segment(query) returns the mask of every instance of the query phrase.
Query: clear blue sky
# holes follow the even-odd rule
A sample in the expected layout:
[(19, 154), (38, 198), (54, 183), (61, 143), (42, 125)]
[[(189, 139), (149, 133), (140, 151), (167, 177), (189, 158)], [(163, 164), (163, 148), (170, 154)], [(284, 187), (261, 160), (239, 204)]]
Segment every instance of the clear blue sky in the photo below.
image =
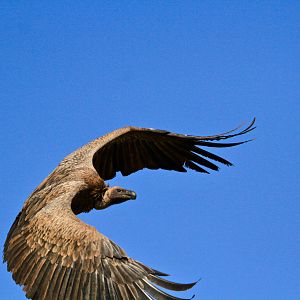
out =
[[(208, 300), (292, 300), (300, 299), (300, 206), (298, 192), (299, 181), (300, 11), (300, 1), (25, 1), (2, 1), (0, 5), (0, 35), (1, 167), (1, 248), (11, 224), (29, 194), (56, 166), (66, 155), (92, 139), (125, 125), (160, 128), (177, 132), (203, 135), (222, 132), (256, 116), (258, 128), (249, 136), (257, 138), (254, 142), (239, 147), (216, 151), (236, 165), (231, 168), (223, 167), (220, 172), (206, 176), (191, 171), (186, 174), (163, 171), (143, 171), (128, 177), (117, 176), (112, 182), (137, 191), (138, 199), (101, 212), (96, 211), (81, 217), (125, 249), (130, 256), (148, 265), (173, 275), (170, 279), (185, 282), (202, 279), (192, 292), (180, 295), (190, 296), (195, 292), (197, 299)], [(25, 299), (23, 293), (6, 271), (6, 265), (0, 264), (1, 298), (5, 300)]]

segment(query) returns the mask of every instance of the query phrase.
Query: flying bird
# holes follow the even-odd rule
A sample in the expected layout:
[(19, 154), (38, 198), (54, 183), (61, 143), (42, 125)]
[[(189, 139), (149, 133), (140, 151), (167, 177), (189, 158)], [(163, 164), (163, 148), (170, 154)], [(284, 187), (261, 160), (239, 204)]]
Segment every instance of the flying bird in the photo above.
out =
[(23, 286), (27, 298), (41, 300), (76, 299), (89, 300), (95, 299), (110, 300), (145, 300), (157, 299), (161, 300), (182, 299), (170, 295), (161, 289), (176, 291), (183, 291), (193, 287), (196, 282), (183, 284), (172, 282), (163, 278), (166, 274), (149, 267), (127, 256), (125, 251), (93, 227), (80, 220), (76, 215), (93, 210), (101, 210), (137, 197), (135, 192), (118, 186), (110, 187), (104, 182), (113, 178), (119, 171), (124, 177), (144, 168), (172, 170), (186, 172), (186, 168), (207, 174), (209, 170), (217, 171), (218, 167), (215, 162), (229, 166), (233, 165), (229, 161), (204, 149), (214, 147), (218, 148), (236, 146), (248, 141), (225, 143), (220, 141), (243, 135), (254, 129), (255, 118), (248, 127), (243, 130), (238, 128), (221, 134), (209, 136), (197, 136), (172, 133), (168, 131), (134, 127), (127, 127), (116, 130), (85, 145), (63, 159), (57, 167), (32, 193), (17, 216), (8, 234), (4, 247), (4, 260), (16, 283)]

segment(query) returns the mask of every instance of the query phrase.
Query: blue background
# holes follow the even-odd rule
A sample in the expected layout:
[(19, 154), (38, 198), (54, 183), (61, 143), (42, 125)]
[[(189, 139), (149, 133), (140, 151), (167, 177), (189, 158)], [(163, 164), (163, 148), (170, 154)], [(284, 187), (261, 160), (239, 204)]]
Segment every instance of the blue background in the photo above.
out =
[[(258, 128), (248, 136), (257, 138), (254, 142), (234, 148), (214, 151), (235, 163), (235, 168), (223, 166), (218, 174), (204, 175), (190, 171), (186, 174), (164, 171), (142, 171), (127, 177), (119, 176), (110, 182), (136, 191), (139, 199), (100, 212), (95, 211), (80, 217), (93, 225), (125, 249), (130, 256), (160, 270), (174, 275), (169, 279), (184, 282), (202, 279), (192, 291), (179, 294), (205, 300), (300, 299), (300, 234), (300, 208), (298, 192), (299, 164), (300, 26), (300, 1), (192, 1), (0, 1), (0, 28), (1, 174), (1, 249), (9, 228), (28, 195), (56, 166), (65, 156), (86, 142), (122, 126), (129, 125), (167, 129), (175, 132), (204, 135), (222, 132), (256, 116)], [(1, 299), (25, 299), (22, 289), (14, 283), (4, 264), (0, 264)]]

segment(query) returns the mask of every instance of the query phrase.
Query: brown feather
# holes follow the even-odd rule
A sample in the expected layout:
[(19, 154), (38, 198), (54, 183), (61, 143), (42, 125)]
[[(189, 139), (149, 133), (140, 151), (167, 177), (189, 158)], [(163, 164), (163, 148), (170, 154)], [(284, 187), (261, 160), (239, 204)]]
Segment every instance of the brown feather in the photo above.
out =
[(37, 287), (35, 284), (36, 280), (38, 280), (38, 277), (39, 273), (43, 266), (45, 262), (45, 259), (43, 258), (39, 258), (34, 267), (28, 278), (27, 283), (29, 283), (25, 287), (26, 293), (27, 291), (26, 295), (28, 298), (32, 298), (35, 295)]
[(134, 283), (133, 285), (126, 285), (126, 287), (128, 291), (130, 294), (130, 299), (136, 300), (143, 299), (139, 297), (139, 294), (135, 286), (134, 287)]
[(116, 285), (116, 287), (118, 291), (118, 295), (120, 299), (125, 300), (131, 300), (127, 290), (125, 286), (126, 285), (121, 284), (117, 284), (119, 285)]
[(48, 295), (49, 299), (58, 299), (58, 294), (60, 286), (59, 282), (60, 282), (62, 276), (65, 268), (60, 267), (62, 266), (57, 266), (52, 277), (51, 284), (48, 291)]
[(63, 276), (60, 287), (59, 293), (59, 297), (58, 299), (62, 300), (66, 299), (65, 296), (67, 290), (66, 290), (68, 283), (70, 275), (72, 271), (72, 268), (66, 268), (66, 269)]
[(49, 299), (49, 297), (47, 297), (47, 292), (48, 294), (50, 284), (52, 280), (52, 277), (55, 271), (56, 267), (56, 265), (49, 263), (48, 266), (48, 271), (44, 273), (44, 276), (42, 280), (41, 281), (39, 297), (39, 299)]
[(42, 258), (43, 264), (37, 275), (33, 285), (32, 286), (31, 290), (34, 291), (35, 291), (35, 295), (39, 296), (41, 299), (40, 294), (44, 293), (43, 292), (43, 286), (47, 281), (47, 277), (51, 264), (48, 260)]
[(134, 285), (138, 294), (138, 299), (145, 300), (152, 300), (153, 298), (148, 295), (144, 290), (142, 287), (140, 287), (138, 283), (135, 283)]
[(20, 268), (17, 269), (17, 271), (13, 271), (13, 277), (15, 281), (19, 284), (19, 283), (24, 284), (22, 283), (26, 282), (26, 278), (31, 272), (35, 265), (36, 255), (34, 251), (30, 252), (29, 250), (26, 258), (22, 261), (18, 259), (15, 260), (18, 261), (20, 265)]
[(79, 297), (79, 291), (81, 276), (83, 276), (81, 270), (79, 269), (75, 269), (75, 267), (72, 273), (74, 277), (73, 281), (73, 285), (71, 282), (68, 284), (68, 294), (66, 295), (66, 299), (78, 299)]

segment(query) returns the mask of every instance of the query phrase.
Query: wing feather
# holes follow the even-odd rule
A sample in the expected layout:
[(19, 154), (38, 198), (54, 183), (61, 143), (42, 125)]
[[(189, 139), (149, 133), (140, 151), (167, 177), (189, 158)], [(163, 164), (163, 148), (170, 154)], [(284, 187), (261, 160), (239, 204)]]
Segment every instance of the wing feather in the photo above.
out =
[(137, 292), (138, 292), (139, 298), (139, 299), (146, 300), (150, 300), (148, 299), (152, 300), (153, 298), (148, 295), (138, 284), (135, 284)]
[(107, 173), (109, 177), (115, 176), (115, 172), (113, 164), (114, 151), (115, 149), (114, 147), (110, 147), (106, 149), (105, 148), (105, 153), (102, 154), (102, 158), (103, 170), (104, 168), (106, 175)]
[(172, 154), (172, 148), (171, 151), (163, 151), (163, 143), (158, 142), (156, 143), (152, 142), (152, 147), (155, 152), (156, 153), (160, 156), (163, 162), (163, 164), (160, 164), (160, 167), (167, 170), (173, 170), (181, 172), (185, 172), (182, 169), (182, 162), (181, 160), (177, 160), (175, 156), (173, 155)]
[(141, 148), (139, 146), (139, 142), (138, 140), (134, 140), (133, 142), (133, 146), (135, 150), (135, 156), (134, 158), (135, 162), (135, 166), (134, 170), (138, 171), (139, 170), (143, 169), (145, 166), (143, 156), (141, 150)]
[(164, 292), (153, 285), (147, 281), (146, 280), (142, 280), (142, 282), (137, 282), (137, 283), (143, 290), (154, 298), (158, 300), (189, 300), (172, 296)]
[[(220, 168), (205, 158), (230, 166), (232, 164), (225, 159), (199, 147), (209, 147), (222, 148), (240, 145), (249, 141), (226, 143), (216, 142), (246, 134), (254, 129), (255, 118), (244, 130), (237, 131), (240, 127), (222, 134), (207, 136), (195, 136), (172, 133), (167, 131), (134, 127), (126, 127), (115, 131), (105, 136), (95, 140), (81, 149), (91, 154), (86, 156), (89, 160), (92, 156), (92, 162), (95, 169), (104, 180), (108, 180), (113, 178), (117, 172), (121, 172), (123, 176), (127, 176), (143, 168), (173, 170), (181, 172), (185, 172), (184, 165), (198, 172), (202, 172), (206, 173), (200, 165), (216, 171)], [(103, 157), (107, 157), (109, 163), (109, 167), (107, 167), (108, 162), (103, 162)]]
[[(113, 151), (112, 161), (114, 170), (115, 172), (120, 171), (121, 167), (120, 166), (120, 161), (121, 157), (120, 152), (120, 148), (117, 143), (112, 143), (112, 146), (114, 150)], [(114, 175), (115, 177), (115, 174)]]
[(48, 269), (49, 270), (45, 271), (43, 279), (42, 278), (41, 283), (39, 288), (40, 292), (39, 293), (39, 297), (42, 299), (47, 299), (47, 292), (49, 289), (49, 285), (52, 280), (51, 280), (56, 268), (56, 265), (50, 263), (52, 262), (48, 261)]
[(199, 154), (203, 156), (211, 159), (226, 165), (228, 166), (232, 166), (232, 163), (231, 163), (223, 158), (207, 151), (198, 147), (194, 146), (190, 149), (194, 152)]
[(191, 161), (186, 161), (185, 164), (185, 166), (189, 168), (190, 169), (194, 170), (198, 172), (209, 174), (210, 173), (198, 165), (194, 163)]
[(152, 282), (166, 289), (172, 290), (175, 291), (184, 291), (189, 289), (193, 287), (197, 282), (190, 283), (186, 284), (177, 283), (160, 278), (156, 276), (150, 275), (149, 275), (148, 279)]
[[(79, 269), (74, 268), (74, 273), (73, 271), (74, 277), (73, 285), (68, 287), (68, 290), (71, 296), (67, 295), (67, 299), (78, 299), (79, 297), (79, 292), (80, 282), (82, 274)], [(100, 300), (100, 297), (99, 298)]]
[(122, 153), (122, 166), (121, 171), (123, 176), (126, 176), (130, 174), (130, 170), (133, 168), (134, 168), (133, 158), (132, 156), (131, 141), (128, 141), (128, 143), (124, 143), (121, 145)]
[(47, 260), (43, 258), (41, 260), (42, 265), (40, 269), (38, 270), (36, 274), (37, 274), (36, 277), (33, 282), (34, 282), (31, 288), (35, 295), (43, 293), (43, 288), (46, 284), (48, 282), (47, 277), (48, 276), (49, 276), (51, 265), (50, 261)]
[(157, 145), (158, 148), (173, 161), (173, 167), (175, 171), (182, 172), (187, 172), (187, 171), (183, 166), (186, 159), (184, 155), (182, 155), (177, 151), (171, 151), (173, 150), (175, 146), (174, 143), (168, 142), (158, 142)]
[(19, 257), (18, 262), (20, 266), (20, 268), (15, 268), (12, 266), (11, 266), (14, 271), (13, 276), (14, 280), (19, 284), (21, 281), (22, 280), (25, 282), (27, 278), (27, 277), (31, 272), (35, 264), (35, 254), (36, 253), (27, 251), (27, 255), (25, 259), (23, 258), (25, 257)]
[[(150, 150), (148, 145), (147, 147), (147, 142), (146, 142), (143, 140), (138, 140), (137, 138), (136, 143), (137, 147), (140, 149), (140, 153), (143, 159), (143, 167), (154, 170), (152, 169), (158, 169), (159, 166), (155, 160), (155, 156), (154, 158), (151, 154), (151, 148)], [(136, 171), (138, 171), (137, 169)]]
[(100, 274), (99, 279), (99, 287), (101, 287), (101, 295), (100, 299), (105, 299), (103, 300), (109, 299), (109, 295), (108, 291), (105, 286), (105, 278), (104, 274)]
[(130, 299), (129, 295), (125, 286), (121, 284), (117, 284), (119, 285), (116, 285), (117, 292), (120, 299), (125, 300), (130, 300)]
[(36, 281), (38, 281), (38, 276), (45, 262), (45, 259), (43, 258), (38, 258), (38, 259), (33, 269), (29, 275), (27, 279), (27, 289), (28, 289), (27, 293), (27, 297), (31, 298), (35, 295), (37, 288), (37, 287), (35, 284)]
[(143, 293), (139, 293), (139, 289), (136, 288), (138, 287), (135, 283), (132, 285), (126, 285), (126, 286), (129, 291), (131, 295), (130, 299), (137, 300), (142, 299), (140, 300), (146, 299), (146, 300), (149, 298), (143, 298)]

